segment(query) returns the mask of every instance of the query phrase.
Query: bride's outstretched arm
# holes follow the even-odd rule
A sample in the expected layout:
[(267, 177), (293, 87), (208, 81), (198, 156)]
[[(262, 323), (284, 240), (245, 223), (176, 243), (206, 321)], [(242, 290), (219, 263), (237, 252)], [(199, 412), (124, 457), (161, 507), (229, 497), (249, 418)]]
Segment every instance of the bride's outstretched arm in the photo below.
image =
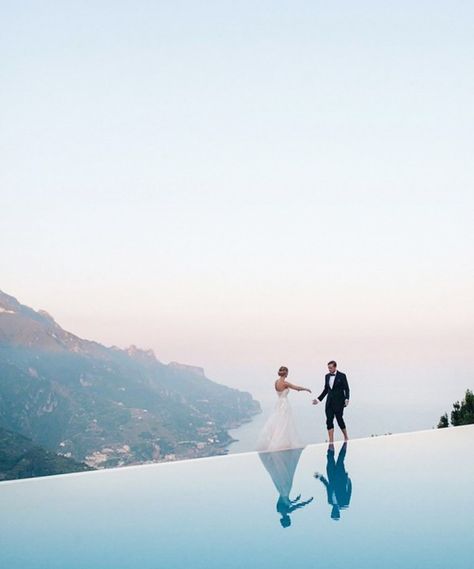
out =
[(311, 390), (307, 388), (289, 383), (290, 382), (285, 381), (285, 387), (298, 391), (307, 391), (305, 392), (311, 393)]
[(298, 504), (293, 505), (289, 508), (288, 513), (291, 513), (296, 510), (302, 508), (307, 505), (313, 501), (314, 497), (311, 497), (311, 498)]

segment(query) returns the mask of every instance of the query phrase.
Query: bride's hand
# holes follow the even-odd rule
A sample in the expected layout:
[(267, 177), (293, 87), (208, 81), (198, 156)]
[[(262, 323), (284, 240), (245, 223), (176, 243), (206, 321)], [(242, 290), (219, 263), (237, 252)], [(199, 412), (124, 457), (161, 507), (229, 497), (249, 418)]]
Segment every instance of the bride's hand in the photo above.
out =
[(309, 389), (307, 389), (305, 390), (309, 393), (311, 393), (313, 392)]

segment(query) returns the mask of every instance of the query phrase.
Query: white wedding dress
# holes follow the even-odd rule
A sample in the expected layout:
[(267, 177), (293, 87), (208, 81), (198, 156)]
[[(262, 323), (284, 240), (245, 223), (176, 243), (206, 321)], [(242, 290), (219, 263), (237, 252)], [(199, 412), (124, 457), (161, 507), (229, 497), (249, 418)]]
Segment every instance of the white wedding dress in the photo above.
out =
[(257, 446), (257, 451), (275, 451), (293, 448), (298, 448), (303, 446), (299, 440), (295, 425), (291, 408), (288, 398), (289, 388), (287, 388), (282, 391), (277, 391), (278, 399), (274, 411), (265, 424), (259, 436)]

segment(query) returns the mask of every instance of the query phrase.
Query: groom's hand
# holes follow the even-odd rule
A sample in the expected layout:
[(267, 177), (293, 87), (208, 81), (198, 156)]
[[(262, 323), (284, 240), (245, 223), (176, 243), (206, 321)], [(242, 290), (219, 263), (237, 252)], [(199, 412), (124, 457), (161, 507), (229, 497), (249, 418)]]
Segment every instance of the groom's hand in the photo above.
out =
[(347, 407), (349, 403), (349, 399), (346, 399), (345, 402), (344, 406)]
[(320, 403), (319, 399), (315, 398), (317, 399), (314, 399), (312, 403), (314, 404), (312, 405), (318, 405), (316, 404)]

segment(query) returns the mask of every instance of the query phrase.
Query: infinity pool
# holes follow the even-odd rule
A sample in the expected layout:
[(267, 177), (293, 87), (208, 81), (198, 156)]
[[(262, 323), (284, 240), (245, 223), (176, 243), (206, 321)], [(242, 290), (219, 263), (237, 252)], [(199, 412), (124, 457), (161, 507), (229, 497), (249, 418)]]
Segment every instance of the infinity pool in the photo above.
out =
[(434, 568), (472, 569), (474, 565), (474, 426), (470, 426), (350, 441), (347, 447), (338, 442), (333, 449), (324, 444), (312, 445), (303, 449), (262, 454), (253, 453), (198, 460), (0, 483), (0, 567), (7, 569), (126, 569), (296, 568), (305, 567), (371, 569)]

